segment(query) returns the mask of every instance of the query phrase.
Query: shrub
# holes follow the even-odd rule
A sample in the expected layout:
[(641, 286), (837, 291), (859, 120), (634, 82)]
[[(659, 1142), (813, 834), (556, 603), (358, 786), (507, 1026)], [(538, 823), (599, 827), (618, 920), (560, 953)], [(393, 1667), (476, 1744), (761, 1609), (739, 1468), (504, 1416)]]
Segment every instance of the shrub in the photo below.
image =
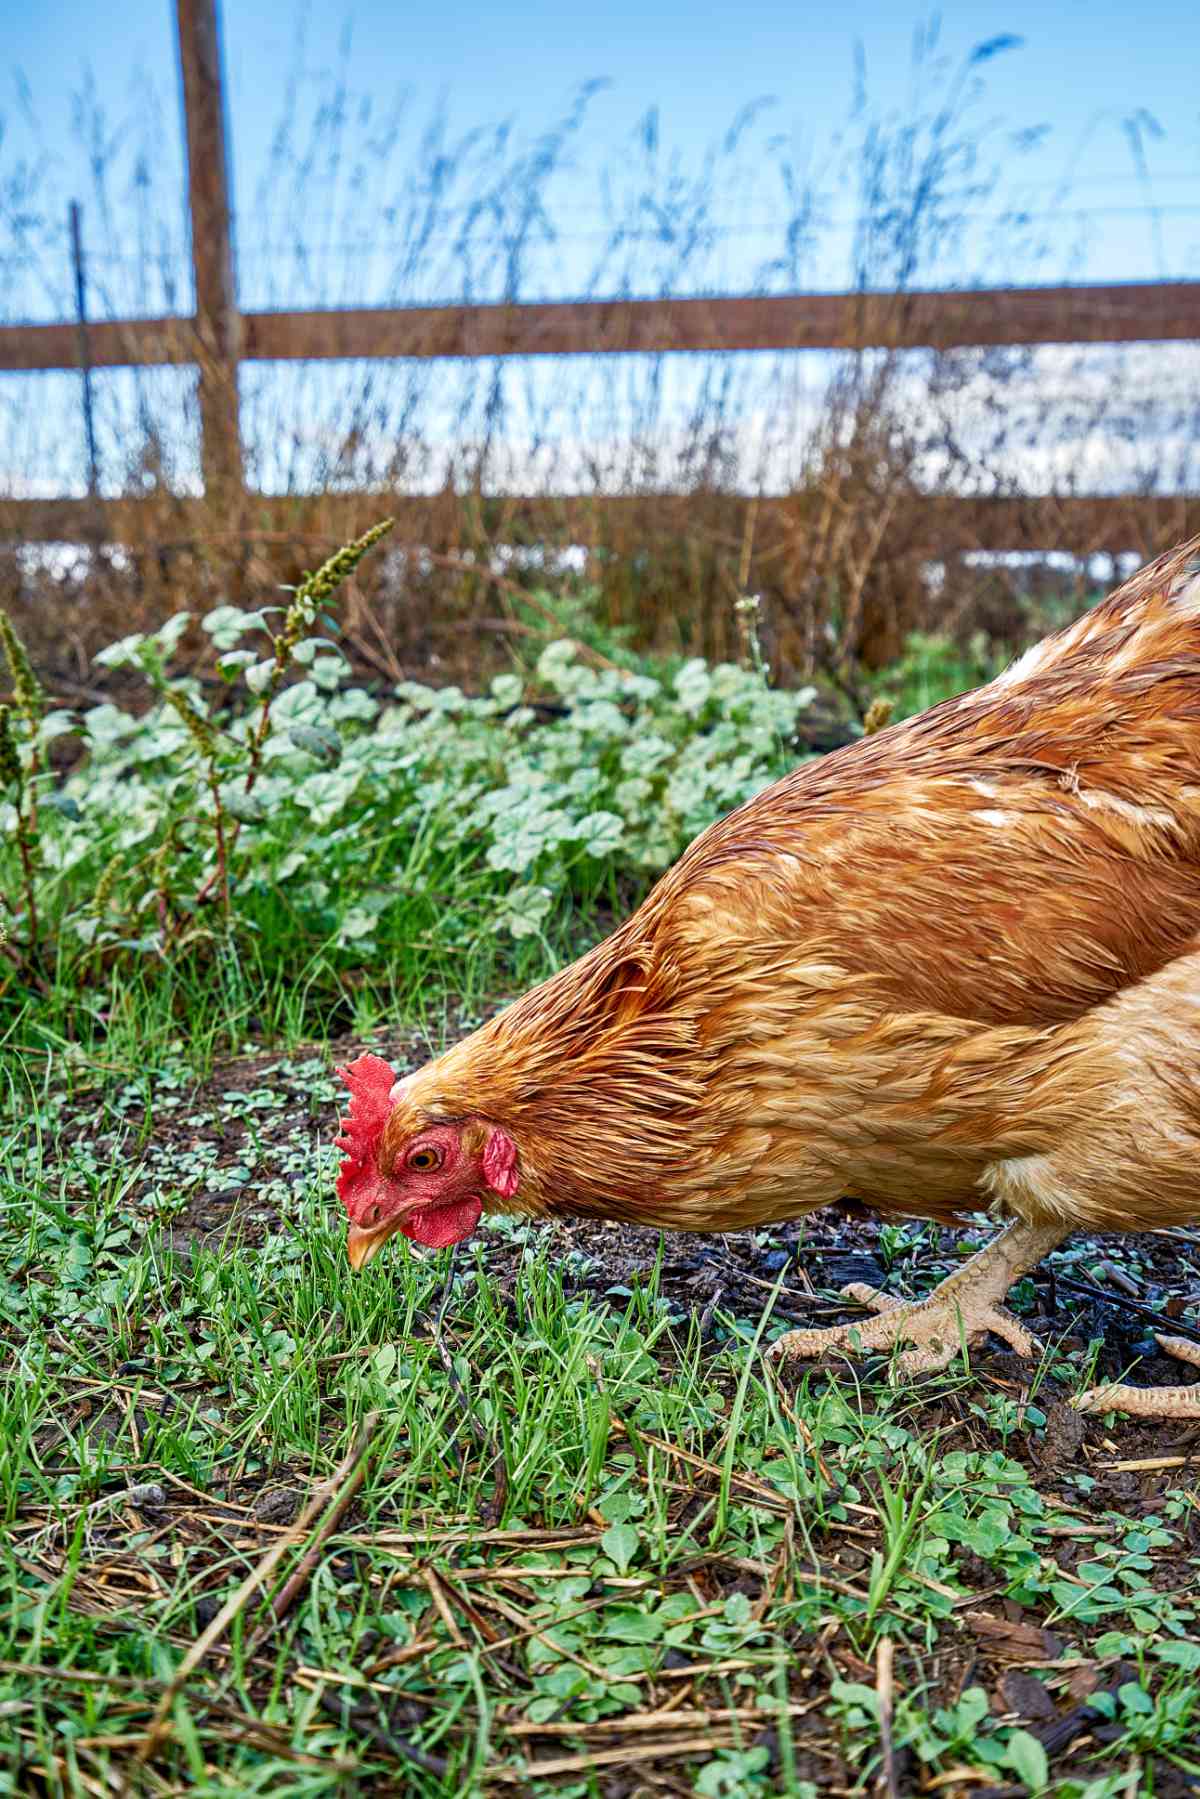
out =
[[(278, 613), (222, 605), (201, 618), (226, 687), (219, 706), (209, 702), (201, 679), (171, 671), (192, 615), (181, 611), (157, 631), (125, 637), (98, 657), (107, 667), (136, 669), (152, 689), (147, 710), (103, 702), (81, 714), (49, 709), (9, 632), (14, 704), (0, 716), (0, 895), (8, 918), (10, 981), (44, 991), (49, 981), (91, 984), (132, 962), (169, 966), (251, 948), (266, 974), (343, 976), (416, 942), (460, 949), (478, 941), (535, 939), (552, 958), (548, 927), (633, 897), (709, 822), (752, 794), (786, 767), (797, 720), (813, 693), (773, 691), (761, 666), (620, 667), (572, 640), (551, 641), (528, 674), (500, 674), (482, 696), (408, 681), (381, 695), (353, 682), (330, 607), (337, 585), (388, 527), (380, 526), (305, 579)], [(49, 770), (50, 745), (71, 735), (77, 755), (65, 778)]]

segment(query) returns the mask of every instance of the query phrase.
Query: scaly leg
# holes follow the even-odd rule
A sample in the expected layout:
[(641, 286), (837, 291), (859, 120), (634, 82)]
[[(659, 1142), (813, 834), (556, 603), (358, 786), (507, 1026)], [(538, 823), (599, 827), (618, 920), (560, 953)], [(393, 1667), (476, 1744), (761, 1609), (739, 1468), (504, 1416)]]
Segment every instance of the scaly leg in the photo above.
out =
[(1002, 1306), (1010, 1287), (1069, 1234), (1068, 1226), (1034, 1225), (1019, 1220), (1010, 1224), (992, 1243), (975, 1254), (921, 1302), (900, 1303), (859, 1284), (843, 1290), (846, 1295), (870, 1306), (879, 1315), (868, 1321), (821, 1329), (799, 1329), (786, 1333), (768, 1352), (776, 1358), (817, 1357), (833, 1352), (889, 1352), (899, 1340), (914, 1344), (896, 1359), (896, 1372), (907, 1375), (941, 1369), (952, 1360), (963, 1344), (976, 1342), (988, 1331), (994, 1331), (1022, 1355), (1032, 1356), (1041, 1349), (1036, 1339)]
[[(1141, 1388), (1125, 1383), (1110, 1383), (1097, 1386), (1078, 1396), (1071, 1403), (1079, 1411), (1088, 1413), (1121, 1412), (1135, 1417), (1160, 1418), (1176, 1421), (1200, 1420), (1200, 1383), (1184, 1386)], [(1200, 1344), (1180, 1337), (1154, 1333), (1158, 1343), (1165, 1352), (1182, 1361), (1200, 1368)]]

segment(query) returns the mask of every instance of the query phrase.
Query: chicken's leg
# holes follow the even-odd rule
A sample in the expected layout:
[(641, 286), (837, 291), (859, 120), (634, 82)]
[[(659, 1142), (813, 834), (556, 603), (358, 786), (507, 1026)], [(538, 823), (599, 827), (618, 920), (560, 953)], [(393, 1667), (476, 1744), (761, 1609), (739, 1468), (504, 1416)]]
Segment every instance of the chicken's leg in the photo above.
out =
[(846, 1295), (871, 1306), (879, 1315), (868, 1321), (821, 1329), (798, 1329), (787, 1333), (770, 1348), (772, 1357), (817, 1357), (831, 1352), (890, 1351), (899, 1340), (914, 1345), (899, 1355), (894, 1368), (904, 1375), (944, 1368), (963, 1345), (977, 1341), (988, 1331), (994, 1331), (1022, 1355), (1031, 1356), (1041, 1349), (1036, 1339), (1002, 1305), (1011, 1286), (1069, 1234), (1068, 1226), (1031, 1224), (1018, 1220), (1009, 1225), (992, 1243), (975, 1254), (921, 1302), (899, 1303), (858, 1284), (843, 1290)]
[[(1089, 1413), (1119, 1412), (1135, 1417), (1156, 1417), (1175, 1421), (1200, 1420), (1200, 1384), (1141, 1388), (1125, 1383), (1108, 1383), (1099, 1385), (1076, 1397), (1071, 1403), (1079, 1411)], [(1200, 1343), (1155, 1332), (1156, 1341), (1167, 1353), (1180, 1360), (1200, 1367)]]

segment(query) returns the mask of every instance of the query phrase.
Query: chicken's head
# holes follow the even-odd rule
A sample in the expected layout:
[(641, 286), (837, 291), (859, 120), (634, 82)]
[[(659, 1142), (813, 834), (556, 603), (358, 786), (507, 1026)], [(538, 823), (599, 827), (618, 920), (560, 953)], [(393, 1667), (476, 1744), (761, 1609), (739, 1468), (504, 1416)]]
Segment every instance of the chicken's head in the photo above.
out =
[(480, 1119), (439, 1119), (400, 1115), (405, 1086), (384, 1059), (367, 1053), (337, 1072), (350, 1091), (350, 1104), (337, 1141), (344, 1154), (336, 1188), (349, 1216), (347, 1251), (353, 1269), (361, 1269), (396, 1232), (426, 1247), (443, 1248), (462, 1240), (476, 1228), (486, 1194), (510, 1200), (519, 1186), (516, 1146), (504, 1131)]

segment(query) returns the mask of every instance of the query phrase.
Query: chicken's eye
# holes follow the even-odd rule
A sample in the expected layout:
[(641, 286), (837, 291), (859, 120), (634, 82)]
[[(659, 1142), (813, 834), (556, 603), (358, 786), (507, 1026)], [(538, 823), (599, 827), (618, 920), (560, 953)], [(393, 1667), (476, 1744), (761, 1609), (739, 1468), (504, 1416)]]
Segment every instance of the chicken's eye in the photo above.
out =
[(438, 1149), (431, 1147), (424, 1147), (413, 1151), (407, 1158), (407, 1167), (413, 1172), (430, 1172), (440, 1168), (442, 1161), (442, 1155)]

